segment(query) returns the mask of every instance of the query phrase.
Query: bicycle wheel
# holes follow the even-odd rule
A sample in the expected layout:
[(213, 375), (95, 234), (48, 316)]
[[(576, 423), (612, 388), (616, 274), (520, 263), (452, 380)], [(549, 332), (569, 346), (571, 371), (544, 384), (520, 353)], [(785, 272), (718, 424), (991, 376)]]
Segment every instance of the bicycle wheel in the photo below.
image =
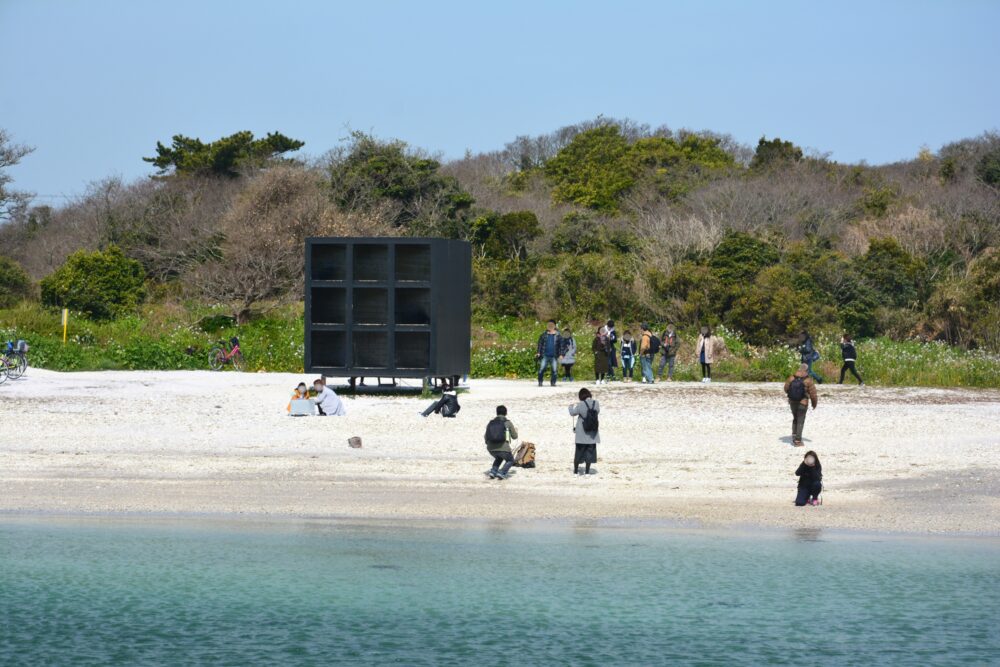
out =
[(218, 347), (210, 349), (208, 361), (210, 369), (214, 371), (218, 371), (221, 370), (225, 363), (226, 359), (224, 350)]
[(9, 369), (6, 357), (0, 357), (0, 384), (3, 384), (8, 378)]
[(10, 365), (8, 374), (11, 379), (19, 379), (24, 373), (26, 369), (26, 362), (24, 356), (18, 355), (10, 360), (11, 364)]
[(236, 371), (243, 371), (244, 366), (244, 362), (242, 354), (240, 351), (236, 351), (231, 358), (232, 363)]

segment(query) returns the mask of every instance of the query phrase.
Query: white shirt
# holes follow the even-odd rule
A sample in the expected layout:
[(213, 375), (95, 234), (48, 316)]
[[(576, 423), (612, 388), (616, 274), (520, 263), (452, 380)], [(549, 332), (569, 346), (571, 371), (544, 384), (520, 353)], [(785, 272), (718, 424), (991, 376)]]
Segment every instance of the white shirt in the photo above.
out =
[(326, 416), (346, 416), (346, 410), (342, 401), (331, 388), (325, 387), (315, 397), (316, 404)]

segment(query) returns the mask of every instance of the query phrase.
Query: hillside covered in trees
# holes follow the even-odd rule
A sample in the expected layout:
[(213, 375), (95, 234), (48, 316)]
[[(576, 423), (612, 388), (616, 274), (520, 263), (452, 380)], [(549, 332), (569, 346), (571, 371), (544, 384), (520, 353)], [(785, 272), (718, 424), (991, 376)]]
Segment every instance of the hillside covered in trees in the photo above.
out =
[[(223, 305), (243, 322), (301, 296), (303, 238), (313, 235), (419, 235), (467, 239), (475, 246), (475, 304), (478, 318), (500, 317), (674, 321), (680, 325), (723, 324), (753, 345), (771, 345), (804, 328), (849, 331), (860, 337), (917, 338), (1000, 351), (1000, 136), (991, 133), (963, 140), (891, 165), (840, 164), (780, 138), (761, 138), (757, 146), (745, 146), (724, 135), (656, 128), (626, 120), (600, 118), (535, 137), (518, 137), (499, 150), (446, 161), (397, 141), (358, 133), (317, 160), (296, 159), (302, 142), (275, 132), (260, 139), (245, 131), (209, 142), (178, 135), (145, 158), (158, 172), (133, 183), (110, 178), (93, 184), (85, 195), (62, 207), (34, 206), (24, 194), (2, 189), (5, 221), (0, 222), (0, 307), (25, 299), (70, 308), (96, 319), (114, 319), (148, 301)], [(31, 157), (24, 149), (0, 168)], [(4, 150), (15, 149), (5, 133)]]

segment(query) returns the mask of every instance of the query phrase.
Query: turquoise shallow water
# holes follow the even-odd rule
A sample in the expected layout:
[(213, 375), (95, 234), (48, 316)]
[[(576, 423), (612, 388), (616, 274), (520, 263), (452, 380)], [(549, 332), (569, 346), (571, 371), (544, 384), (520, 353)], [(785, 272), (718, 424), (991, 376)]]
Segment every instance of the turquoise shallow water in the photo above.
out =
[(239, 524), (216, 522), (26, 521), (0, 519), (0, 665), (248, 664), (356, 664), (455, 665), (609, 664), (1000, 665), (1000, 541), (980, 539), (921, 539), (798, 532), (724, 534), (711, 532), (556, 525), (519, 529), (496, 523), (448, 528), (339, 525), (326, 522)]

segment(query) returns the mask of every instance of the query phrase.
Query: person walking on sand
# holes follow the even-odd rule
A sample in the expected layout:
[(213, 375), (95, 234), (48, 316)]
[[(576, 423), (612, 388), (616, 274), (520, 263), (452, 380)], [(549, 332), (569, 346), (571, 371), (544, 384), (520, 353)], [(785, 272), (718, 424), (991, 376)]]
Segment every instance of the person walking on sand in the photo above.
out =
[(618, 336), (615, 327), (615, 322), (609, 319), (606, 324), (606, 335), (608, 359), (608, 381), (614, 381), (615, 377), (615, 370), (618, 366), (617, 350)]
[(646, 323), (642, 323), (639, 350), (642, 378), (643, 383), (654, 384), (653, 367), (653, 359), (655, 354), (658, 350), (657, 345), (654, 341), (654, 337), (650, 329), (650, 325)]
[(711, 383), (711, 366), (714, 361), (714, 354), (716, 339), (711, 330), (708, 326), (702, 326), (699, 335), (696, 346), (696, 353), (698, 356), (701, 367), (702, 377), (701, 383)]
[(598, 385), (606, 383), (605, 377), (609, 369), (607, 347), (607, 339), (605, 333), (605, 329), (602, 327), (596, 331), (592, 346), (592, 350), (594, 357), (594, 364), (595, 380)]
[(547, 367), (550, 369), (550, 386), (556, 386), (558, 370), (557, 362), (559, 354), (560, 340), (555, 320), (550, 319), (547, 324), (547, 330), (540, 335), (537, 345), (536, 357), (539, 361), (538, 380), (538, 387), (543, 386), (543, 378)]
[(621, 345), (622, 377), (624, 382), (632, 382), (634, 375), (634, 368), (637, 351), (636, 341), (633, 339), (630, 331), (626, 330), (623, 334)]
[(802, 363), (799, 368), (784, 384), (784, 388), (793, 417), (792, 438), (794, 446), (803, 446), (802, 435), (804, 424), (810, 403), (815, 411), (818, 400), (815, 382), (809, 377), (807, 364)]
[(588, 389), (582, 388), (578, 394), (579, 402), (569, 405), (569, 415), (576, 417), (574, 429), (575, 439), (574, 474), (579, 475), (581, 462), (584, 466), (584, 474), (596, 474), (596, 470), (592, 470), (591, 465), (597, 461), (596, 446), (600, 442), (599, 425), (599, 418), (600, 406)]
[(813, 364), (822, 357), (816, 348), (810, 334), (804, 329), (800, 335), (799, 349), (801, 362), (807, 365), (809, 376), (813, 378), (817, 383), (822, 384), (825, 380), (813, 370)]
[(342, 400), (337, 396), (333, 390), (327, 387), (323, 378), (317, 378), (314, 382), (313, 386), (316, 394), (314, 398), (319, 416), (346, 416), (346, 410)]
[(817, 454), (811, 450), (806, 453), (802, 462), (795, 473), (798, 478), (798, 486), (795, 506), (811, 505), (815, 506), (820, 504), (819, 497), (822, 490), (822, 467)]
[(670, 324), (663, 333), (660, 340), (662, 349), (662, 355), (659, 363), (658, 372), (659, 379), (662, 380), (665, 366), (668, 368), (667, 382), (673, 381), (674, 368), (679, 344), (674, 325)]
[(864, 386), (864, 382), (857, 370), (855, 365), (857, 357), (856, 348), (850, 335), (845, 333), (842, 337), (840, 344), (842, 354), (843, 364), (840, 373), (839, 384), (843, 385), (846, 372), (849, 370), (857, 380), (860, 386)]
[(518, 436), (516, 428), (507, 417), (507, 408), (502, 405), (496, 407), (496, 417), (487, 424), (484, 438), (487, 450), (494, 458), (492, 467), (488, 474), (491, 479), (505, 480), (514, 461), (511, 446), (511, 441), (516, 440)]

